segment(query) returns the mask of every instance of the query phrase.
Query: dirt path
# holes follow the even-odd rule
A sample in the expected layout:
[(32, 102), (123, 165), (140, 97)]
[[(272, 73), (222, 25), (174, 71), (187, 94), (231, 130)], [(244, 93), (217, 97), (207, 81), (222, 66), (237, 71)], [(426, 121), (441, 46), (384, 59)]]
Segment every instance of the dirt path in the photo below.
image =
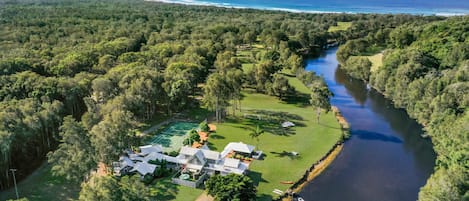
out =
[(206, 194), (206, 192), (202, 193), (195, 201), (214, 201), (214, 198), (211, 196)]

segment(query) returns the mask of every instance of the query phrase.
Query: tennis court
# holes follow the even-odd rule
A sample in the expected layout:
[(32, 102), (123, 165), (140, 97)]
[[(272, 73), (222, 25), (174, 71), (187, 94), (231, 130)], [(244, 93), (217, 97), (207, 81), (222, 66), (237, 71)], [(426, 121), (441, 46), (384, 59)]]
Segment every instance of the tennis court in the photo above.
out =
[(155, 135), (150, 141), (151, 144), (159, 144), (163, 146), (163, 150), (166, 152), (177, 151), (183, 146), (183, 142), (188, 136), (188, 134), (187, 134), (189, 130), (194, 129), (198, 127), (198, 124), (194, 123), (186, 122), (173, 122), (166, 128), (164, 130), (157, 133)]

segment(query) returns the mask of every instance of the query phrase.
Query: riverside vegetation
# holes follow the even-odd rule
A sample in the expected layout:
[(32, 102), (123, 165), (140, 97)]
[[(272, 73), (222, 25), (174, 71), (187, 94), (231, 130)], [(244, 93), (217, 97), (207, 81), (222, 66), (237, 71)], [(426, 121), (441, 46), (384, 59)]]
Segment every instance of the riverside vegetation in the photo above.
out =
[[(92, 0), (79, 1), (53, 0), (45, 2), (28, 0), (12, 1), (7, 0), (0, 3), (0, 148), (0, 189), (12, 188), (13, 182), (9, 169), (16, 167), (18, 179), (23, 179), (47, 160), (45, 181), (50, 178), (54, 181), (46, 185), (36, 184), (34, 189), (41, 191), (30, 198), (35, 200), (76, 199), (80, 190), (80, 183), (85, 181), (80, 199), (84, 200), (96, 198), (101, 200), (130, 199), (134, 195), (147, 200), (159, 189), (131, 188), (142, 185), (133, 178), (126, 178), (118, 181), (110, 177), (89, 177), (90, 171), (95, 170), (99, 162), (109, 165), (123, 149), (139, 145), (138, 128), (145, 127), (145, 123), (161, 120), (180, 112), (195, 113), (200, 117), (213, 110), (217, 121), (225, 120), (228, 109), (240, 110), (245, 90), (253, 91), (259, 96), (266, 96), (266, 102), (275, 99), (285, 102), (299, 97), (294, 82), (306, 84), (306, 103), (311, 102), (314, 106), (328, 110), (330, 93), (320, 77), (303, 71), (302, 57), (316, 55), (331, 43), (339, 43), (365, 37), (372, 33), (376, 40), (387, 41), (388, 35), (400, 25), (408, 23), (426, 24), (443, 18), (434, 16), (386, 15), (308, 14), (177, 5), (154, 3), (135, 0), (102, 1)], [(65, 184), (69, 185), (67, 193), (55, 194), (61, 189)], [(341, 27), (346, 30), (328, 31), (330, 27)], [(186, 193), (190, 194), (191, 190), (179, 189), (180, 194)], [(50, 166), (53, 175), (48, 175)], [(247, 66), (251, 66), (251, 70), (244, 70)], [(245, 57), (236, 56), (243, 52)], [(377, 50), (382, 43), (376, 43)], [(97, 186), (90, 189), (90, 183)]]
[(440, 21), (422, 24), (413, 22), (409, 22), (388, 31), (380, 29), (362, 38), (349, 41), (338, 49), (337, 57), (341, 64), (341, 68), (345, 69), (351, 76), (368, 82), (371, 86), (392, 100), (396, 107), (403, 108), (414, 118), (426, 128), (427, 135), (431, 137), (437, 156), (435, 171), (421, 190), (419, 194), (419, 200), (423, 201), (436, 200), (469, 200), (469, 123), (469, 16), (459, 16)]

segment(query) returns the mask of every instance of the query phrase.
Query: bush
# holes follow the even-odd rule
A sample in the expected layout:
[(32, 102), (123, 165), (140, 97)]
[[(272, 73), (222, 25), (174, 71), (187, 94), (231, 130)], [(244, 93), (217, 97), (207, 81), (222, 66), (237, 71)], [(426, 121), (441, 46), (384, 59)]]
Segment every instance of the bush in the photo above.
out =
[(183, 142), (184, 145), (190, 145), (188, 146), (192, 145), (192, 143), (196, 142), (200, 142), (200, 137), (198, 133), (198, 132), (193, 129), (188, 132), (190, 133), (188, 138), (186, 138)]
[(168, 155), (174, 157), (178, 156), (180, 154), (176, 151), (172, 151), (167, 154)]
[(206, 121), (204, 121), (199, 124), (199, 129), (202, 131), (206, 132), (210, 131), (210, 129)]
[(216, 200), (235, 200), (252, 201), (256, 199), (256, 192), (257, 190), (252, 179), (244, 175), (228, 174), (230, 175), (223, 176), (219, 175), (215, 175), (209, 178), (206, 183), (206, 189), (208, 194), (214, 196)]
[(154, 179), (154, 176), (150, 174), (148, 174), (144, 176), (142, 180), (143, 183), (147, 185), (151, 184)]

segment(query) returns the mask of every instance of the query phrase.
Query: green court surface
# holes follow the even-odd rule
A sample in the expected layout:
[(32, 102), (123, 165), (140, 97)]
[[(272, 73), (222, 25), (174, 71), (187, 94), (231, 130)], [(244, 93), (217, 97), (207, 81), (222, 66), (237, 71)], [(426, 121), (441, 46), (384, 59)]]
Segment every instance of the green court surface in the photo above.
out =
[(178, 151), (183, 145), (183, 141), (187, 138), (187, 134), (189, 130), (197, 128), (198, 124), (194, 123), (186, 122), (172, 122), (168, 127), (163, 130), (156, 133), (153, 138), (150, 139), (149, 143), (162, 145), (165, 152)]

